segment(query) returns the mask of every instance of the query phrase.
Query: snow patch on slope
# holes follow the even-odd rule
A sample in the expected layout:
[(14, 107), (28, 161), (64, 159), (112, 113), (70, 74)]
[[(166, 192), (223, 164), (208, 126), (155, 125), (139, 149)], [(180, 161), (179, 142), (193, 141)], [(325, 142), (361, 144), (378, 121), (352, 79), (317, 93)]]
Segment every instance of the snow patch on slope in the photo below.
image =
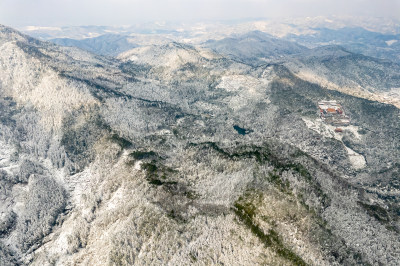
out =
[(349, 158), (350, 162), (352, 165), (354, 169), (361, 169), (366, 167), (366, 161), (363, 155), (357, 153), (353, 150), (347, 147), (345, 147), (348, 153)]
[[(302, 119), (305, 123), (308, 128), (327, 138), (334, 138), (342, 142), (343, 133), (335, 132), (336, 127), (331, 125), (326, 124), (320, 119), (313, 120), (309, 119), (303, 117)], [(366, 167), (366, 161), (363, 155), (357, 153), (353, 150), (345, 146), (347, 152), (349, 157), (350, 162), (354, 169), (361, 169)], [(350, 126), (345, 126), (341, 127), (342, 130), (351, 132), (356, 139), (361, 140), (362, 136), (358, 133), (359, 127), (352, 125), (348, 125)]]
[(232, 109), (236, 110), (244, 107), (252, 101), (258, 101), (262, 99), (267, 103), (271, 102), (266, 97), (265, 91), (268, 86), (269, 80), (267, 79), (258, 79), (250, 76), (244, 75), (225, 75), (227, 76), (222, 76), (221, 81), (216, 88), (221, 88), (226, 90), (226, 91), (234, 93), (234, 96), (230, 97), (230, 101), (229, 102)]
[(390, 46), (393, 44), (398, 42), (398, 40), (390, 40), (386, 41), (386, 43), (389, 47)]

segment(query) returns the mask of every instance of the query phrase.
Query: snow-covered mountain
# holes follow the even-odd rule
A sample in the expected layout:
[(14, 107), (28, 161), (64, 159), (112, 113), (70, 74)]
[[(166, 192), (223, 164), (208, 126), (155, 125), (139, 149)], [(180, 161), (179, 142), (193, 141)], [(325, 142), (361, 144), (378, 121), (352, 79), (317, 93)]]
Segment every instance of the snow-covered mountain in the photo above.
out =
[(285, 38), (299, 43), (312, 48), (327, 45), (339, 45), (352, 52), (361, 54), (377, 58), (386, 59), (398, 63), (400, 62), (400, 34), (386, 34), (378, 32), (369, 31), (361, 27), (353, 28), (346, 27), (338, 29), (320, 28), (316, 28), (312, 34), (296, 35), (292, 34), (285, 37)]
[[(264, 37), (260, 41), (258, 33), (249, 33), (248, 38), (229, 39), (229, 47), (240, 47), (236, 42), (270, 44), (276, 53), (262, 56), (274, 59), (270, 64), (250, 64), (262, 48), (247, 53), (239, 59), (206, 47), (175, 42), (146, 45), (127, 51), (116, 58), (104, 57), (72, 47), (63, 47), (34, 39), (1, 25), (0, 34), (0, 256), (3, 265), (65, 265), (221, 264), (236, 265), (363, 265), (368, 264), (397, 265), (400, 260), (399, 206), (400, 110), (392, 105), (357, 97), (353, 93), (324, 87), (299, 74), (306, 67), (314, 74), (340, 84), (337, 76), (353, 81), (368, 73), (361, 66), (368, 63), (371, 79), (377, 76), (392, 86), (397, 65), (357, 55), (334, 47), (314, 50)], [(351, 119), (351, 123), (339, 129), (321, 120), (318, 103), (323, 100), (337, 100)], [(376, 81), (370, 83), (372, 93), (386, 89)], [(391, 67), (393, 71), (382, 77), (374, 73), (381, 68), (385, 71)], [(343, 71), (331, 76), (330, 71), (343, 67)], [(276, 60), (275, 55), (282, 55), (284, 59)]]
[(132, 42), (129, 37), (121, 35), (111, 34), (106, 34), (98, 37), (82, 39), (83, 40), (78, 40), (66, 38), (52, 39), (51, 41), (59, 45), (66, 46), (77, 47), (88, 51), (94, 53), (107, 56), (116, 56), (121, 53), (134, 48), (138, 47), (138, 45)]
[(275, 38), (272, 36), (259, 31), (255, 31), (231, 38), (226, 38), (216, 41), (209, 41), (204, 45), (207, 47), (234, 60), (240, 60), (254, 65), (258, 65), (280, 60), (281, 60), (285, 57), (295, 54), (299, 54), (307, 51), (307, 48), (292, 42), (287, 41)]
[(326, 46), (313, 49), (301, 56), (288, 60), (285, 64), (291, 71), (301, 78), (333, 90), (337, 90), (355, 96), (382, 102), (393, 104), (400, 108), (400, 65), (391, 61), (382, 59), (378, 59), (350, 52), (339, 46)]

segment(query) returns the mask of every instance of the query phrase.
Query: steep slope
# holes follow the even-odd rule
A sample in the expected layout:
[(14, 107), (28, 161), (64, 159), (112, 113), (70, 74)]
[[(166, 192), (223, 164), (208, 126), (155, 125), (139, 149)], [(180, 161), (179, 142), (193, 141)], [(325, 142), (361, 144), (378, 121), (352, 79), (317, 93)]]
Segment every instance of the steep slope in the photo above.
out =
[[(169, 45), (135, 49), (124, 56), (121, 62), (100, 57), (75, 49), (61, 47), (32, 40), (14, 31), (13, 37), (2, 37), (2, 64), (0, 109), (0, 159), (1, 203), (0, 255), (5, 264), (60, 265), (80, 264), (97, 265), (189, 264), (302, 265), (376, 264), (395, 265), (399, 263), (398, 174), (400, 111), (394, 107), (328, 90), (299, 78), (282, 65), (252, 67), (194, 47), (175, 43)], [(317, 108), (320, 99), (337, 99), (352, 116), (352, 126), (345, 129), (340, 137), (320, 123)], [(361, 169), (353, 165), (348, 148), (365, 158), (367, 164)], [(43, 86), (49, 82), (58, 86)]]
[[(109, 84), (107, 80), (113, 73), (120, 72), (110, 61), (97, 58), (90, 54), (74, 49), (60, 48), (51, 44), (38, 41), (2, 26), (1, 31), (1, 53), (0, 57), (1, 75), (1, 98), (2, 120), (1, 126), (2, 168), (1, 182), (2, 190), (2, 214), (1, 219), (2, 245), (7, 248), (6, 253), (15, 255), (18, 262), (29, 261), (33, 250), (39, 247), (44, 236), (48, 234), (57, 223), (57, 217), (64, 212), (68, 205), (68, 192), (74, 184), (66, 181), (65, 177), (78, 171), (86, 165), (94, 155), (91, 149), (96, 139), (110, 131), (100, 123), (96, 115), (104, 95), (113, 94), (105, 86)], [(118, 76), (124, 80), (124, 74)]]

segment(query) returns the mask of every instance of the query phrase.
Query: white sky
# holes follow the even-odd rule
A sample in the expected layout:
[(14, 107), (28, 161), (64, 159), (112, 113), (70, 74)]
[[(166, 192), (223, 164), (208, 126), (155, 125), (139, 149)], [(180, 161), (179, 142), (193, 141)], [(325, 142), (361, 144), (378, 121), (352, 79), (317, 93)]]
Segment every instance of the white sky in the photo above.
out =
[(286, 17), (342, 15), (367, 16), (395, 18), (400, 18), (400, 0), (0, 0), (0, 24), (17, 27), (31, 25), (46, 26), (95, 25), (125, 25), (153, 21), (181, 21), (222, 20), (250, 18), (257, 18)]

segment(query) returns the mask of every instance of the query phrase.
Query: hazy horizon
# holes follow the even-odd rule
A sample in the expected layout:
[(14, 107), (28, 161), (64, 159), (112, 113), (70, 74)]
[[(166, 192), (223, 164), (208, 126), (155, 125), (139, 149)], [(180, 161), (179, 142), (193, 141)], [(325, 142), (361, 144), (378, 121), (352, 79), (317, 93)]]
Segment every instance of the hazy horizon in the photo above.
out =
[(91, 0), (82, 1), (72, 0), (62, 0), (58, 1), (42, 0), (33, 1), (21, 0), (1, 0), (0, 5), (0, 24), (16, 27), (20, 27), (33, 25), (38, 26), (68, 26), (91, 25), (129, 25), (157, 21), (183, 22), (206, 21), (222, 21), (261, 18), (274, 18), (320, 16), (369, 16), (389, 18), (397, 18), (400, 7), (400, 0), (384, 0), (380, 1), (368, 0), (355, 0), (351, 1), (339, 0), (283, 0), (278, 3), (270, 0), (265, 1), (259, 0), (200, 0), (171, 0), (163, 1), (149, 0), (145, 1), (141, 0), (130, 1), (126, 0), (101, 0), (97, 1)]

